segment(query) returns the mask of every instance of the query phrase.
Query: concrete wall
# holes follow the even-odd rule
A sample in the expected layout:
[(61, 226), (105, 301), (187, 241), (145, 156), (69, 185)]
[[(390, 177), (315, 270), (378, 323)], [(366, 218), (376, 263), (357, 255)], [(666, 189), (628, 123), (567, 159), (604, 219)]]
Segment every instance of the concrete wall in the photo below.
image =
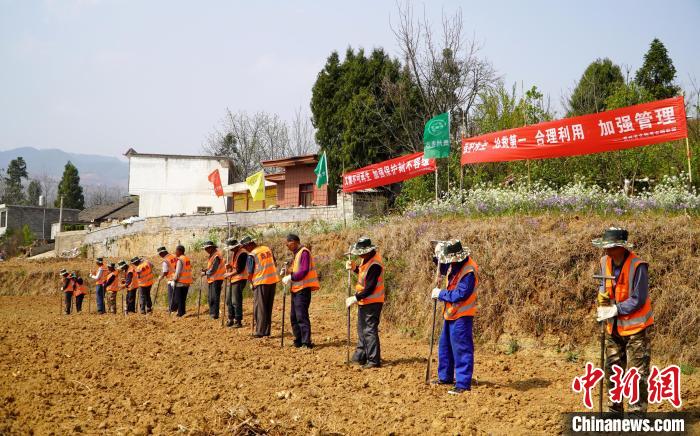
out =
[(207, 178), (212, 171), (219, 169), (222, 184), (226, 184), (228, 180), (228, 167), (221, 161), (210, 159), (143, 156), (135, 155), (129, 157), (129, 195), (139, 195), (139, 217), (150, 217), (168, 215), (191, 214), (197, 213), (197, 207), (211, 207), (214, 213), (225, 213), (225, 203), (223, 199), (215, 196), (212, 185)]
[[(6, 205), (0, 208), (0, 212), (6, 213), (6, 226), (0, 229), (0, 234), (4, 234), (9, 229), (14, 229), (21, 230), (24, 225), (28, 224), (31, 231), (37, 239), (51, 239), (51, 225), (58, 222), (60, 212), (60, 208), (47, 208), (31, 206), (24, 206)], [(63, 209), (63, 221), (76, 221), (80, 211), (76, 209)]]
[[(272, 209), (261, 211), (222, 214), (152, 217), (126, 225), (117, 225), (105, 228), (94, 229), (84, 234), (83, 242), (88, 248), (88, 257), (128, 258), (137, 255), (153, 257), (158, 246), (172, 247), (181, 243), (189, 248), (194, 242), (209, 239), (212, 232), (219, 232), (219, 240), (225, 237), (228, 221), (233, 227), (240, 228), (315, 221), (336, 222), (351, 222), (354, 216), (352, 196), (339, 196), (340, 203), (335, 206), (300, 208)], [(57, 250), (74, 248), (69, 243), (57, 243)]]
[(74, 231), (62, 232), (56, 235), (55, 242), (55, 252), (58, 257), (64, 251), (72, 250), (72, 249), (81, 247), (84, 243), (85, 237), (87, 233), (87, 230), (80, 230)]

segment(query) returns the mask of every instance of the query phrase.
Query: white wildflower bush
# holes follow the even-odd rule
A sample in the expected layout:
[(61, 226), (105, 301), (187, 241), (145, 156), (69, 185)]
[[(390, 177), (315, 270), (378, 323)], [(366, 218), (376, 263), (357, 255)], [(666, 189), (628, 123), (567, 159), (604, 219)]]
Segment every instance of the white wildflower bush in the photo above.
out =
[(463, 191), (453, 187), (436, 201), (415, 202), (404, 208), (404, 215), (410, 217), (451, 214), (474, 215), (496, 215), (526, 213), (536, 213), (546, 211), (571, 212), (590, 212), (604, 214), (623, 214), (647, 211), (700, 213), (700, 196), (694, 188), (688, 189), (686, 185), (687, 178), (681, 176), (667, 176), (652, 188), (629, 196), (620, 190), (611, 190), (577, 181), (563, 187), (557, 188), (538, 181), (529, 187), (521, 184), (507, 187), (482, 184)]

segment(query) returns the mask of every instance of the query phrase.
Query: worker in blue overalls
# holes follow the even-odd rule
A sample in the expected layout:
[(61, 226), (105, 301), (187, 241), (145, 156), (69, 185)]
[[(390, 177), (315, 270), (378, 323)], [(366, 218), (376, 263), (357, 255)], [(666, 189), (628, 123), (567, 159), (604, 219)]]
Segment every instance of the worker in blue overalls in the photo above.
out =
[(444, 302), (443, 316), (445, 321), (439, 343), (438, 356), (438, 379), (435, 384), (454, 384), (453, 388), (447, 393), (456, 395), (470, 390), (474, 363), (473, 354), (473, 318), (476, 313), (478, 276), (478, 266), (470, 255), (470, 250), (462, 245), (460, 240), (444, 241), (436, 247), (436, 260), (439, 264), (441, 275), (447, 277), (447, 289), (433, 288), (431, 298)]

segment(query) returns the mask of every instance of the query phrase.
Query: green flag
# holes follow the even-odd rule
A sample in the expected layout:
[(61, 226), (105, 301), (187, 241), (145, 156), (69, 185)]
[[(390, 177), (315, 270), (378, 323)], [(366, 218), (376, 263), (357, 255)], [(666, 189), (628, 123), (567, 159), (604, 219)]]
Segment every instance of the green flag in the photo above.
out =
[(445, 112), (430, 119), (425, 125), (423, 138), (424, 144), (424, 156), (426, 159), (431, 158), (445, 158), (449, 156), (450, 148), (450, 128), (449, 113)]
[(317, 176), (316, 181), (316, 187), (319, 188), (328, 183), (328, 173), (326, 153), (325, 151), (321, 156), (315, 169), (314, 172)]

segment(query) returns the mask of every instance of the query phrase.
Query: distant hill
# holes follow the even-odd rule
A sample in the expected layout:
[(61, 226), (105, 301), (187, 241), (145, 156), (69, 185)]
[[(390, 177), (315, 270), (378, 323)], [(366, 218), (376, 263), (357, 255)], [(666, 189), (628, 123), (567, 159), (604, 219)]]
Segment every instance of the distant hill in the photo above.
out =
[(58, 180), (62, 176), (65, 164), (70, 160), (78, 169), (82, 185), (93, 185), (116, 186), (127, 188), (128, 180), (128, 162), (115, 157), (86, 154), (70, 153), (57, 149), (38, 149), (31, 147), (24, 147), (0, 151), (0, 168), (6, 169), (9, 162), (19, 156), (23, 157), (27, 164), (27, 169), (30, 176), (39, 176), (46, 174)]

